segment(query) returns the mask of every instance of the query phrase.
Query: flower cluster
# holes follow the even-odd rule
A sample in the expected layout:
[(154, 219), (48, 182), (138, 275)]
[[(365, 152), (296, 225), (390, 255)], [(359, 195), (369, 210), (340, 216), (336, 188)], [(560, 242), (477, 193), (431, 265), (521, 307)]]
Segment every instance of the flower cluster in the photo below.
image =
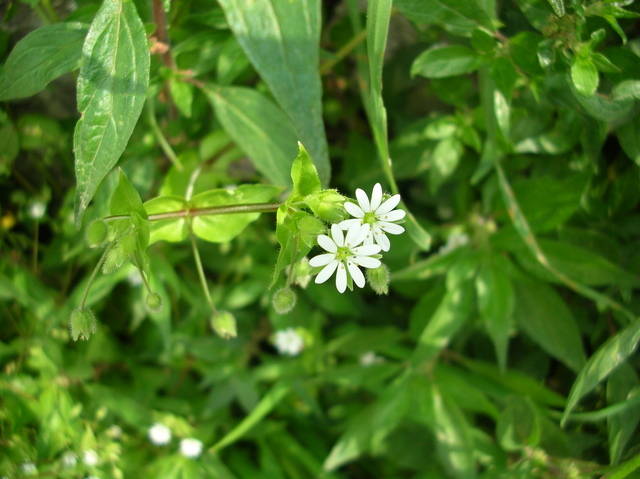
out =
[[(171, 442), (172, 436), (171, 430), (166, 426), (160, 423), (156, 423), (148, 430), (148, 437), (151, 443), (157, 446), (163, 446), (168, 444)], [(203, 444), (200, 440), (193, 438), (185, 438), (180, 441), (179, 450), (181, 455), (190, 459), (195, 459), (199, 457), (203, 450)]]
[(336, 272), (336, 287), (341, 294), (354, 283), (360, 288), (364, 287), (365, 278), (360, 268), (378, 268), (382, 266), (379, 253), (389, 251), (390, 243), (387, 234), (397, 235), (404, 232), (404, 228), (396, 223), (405, 217), (406, 211), (396, 208), (400, 201), (400, 195), (394, 195), (385, 199), (381, 186), (378, 182), (374, 187), (370, 199), (362, 189), (356, 189), (357, 204), (353, 202), (346, 202), (343, 207), (353, 217), (331, 226), (330, 235), (318, 235), (317, 242), (327, 252), (314, 257), (308, 263), (314, 267), (324, 267), (315, 278), (315, 283), (324, 283)]

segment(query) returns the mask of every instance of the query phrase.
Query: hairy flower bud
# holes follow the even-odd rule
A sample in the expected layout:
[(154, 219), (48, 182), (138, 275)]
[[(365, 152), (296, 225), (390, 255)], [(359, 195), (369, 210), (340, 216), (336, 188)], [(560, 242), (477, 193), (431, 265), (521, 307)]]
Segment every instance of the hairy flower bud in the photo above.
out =
[(213, 314), (210, 321), (212, 327), (217, 335), (225, 339), (235, 338), (237, 335), (236, 321), (234, 316), (230, 313), (226, 311), (222, 311)]
[(97, 322), (94, 314), (90, 309), (85, 307), (86, 308), (76, 308), (71, 313), (69, 322), (70, 326), (71, 335), (74, 341), (76, 341), (80, 338), (86, 340), (94, 333), (96, 332)]
[(381, 264), (378, 268), (370, 269), (366, 269), (367, 280), (372, 289), (379, 295), (384, 295), (388, 294), (389, 284), (389, 276), (390, 276), (388, 267), (384, 264)]
[(161, 311), (163, 307), (163, 302), (162, 298), (159, 294), (155, 292), (150, 292), (146, 297), (146, 305), (149, 310), (154, 313), (157, 313)]
[(285, 314), (289, 312), (294, 308), (297, 301), (297, 296), (291, 287), (285, 286), (275, 292), (272, 301), (273, 306), (275, 310), (278, 314)]
[(85, 234), (85, 238), (86, 242), (90, 248), (95, 248), (103, 244), (107, 241), (109, 231), (108, 226), (105, 221), (101, 220), (95, 220), (86, 227)]

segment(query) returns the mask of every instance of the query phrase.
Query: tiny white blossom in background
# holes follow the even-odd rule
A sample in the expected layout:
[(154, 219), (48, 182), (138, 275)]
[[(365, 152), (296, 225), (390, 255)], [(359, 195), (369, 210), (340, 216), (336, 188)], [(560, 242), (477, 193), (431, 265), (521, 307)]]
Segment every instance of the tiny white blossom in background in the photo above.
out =
[(340, 225), (334, 224), (331, 228), (331, 236), (321, 235), (317, 237), (318, 244), (328, 252), (314, 257), (308, 262), (311, 266), (316, 267), (325, 266), (314, 279), (317, 284), (325, 282), (336, 272), (336, 286), (339, 292), (343, 293), (347, 288), (348, 273), (357, 286), (361, 288), (365, 286), (365, 277), (358, 267), (377, 268), (382, 264), (379, 259), (370, 257), (380, 252), (381, 246), (370, 244), (360, 246), (370, 232), (370, 225), (366, 223), (361, 225), (357, 224), (352, 224), (345, 237)]
[(66, 451), (61, 457), (61, 462), (64, 468), (72, 468), (76, 466), (78, 459), (77, 455), (74, 452), (70, 451)]
[(156, 423), (149, 429), (148, 433), (148, 437), (151, 443), (157, 446), (165, 445), (169, 443), (172, 437), (170, 429), (162, 424)]
[(93, 450), (86, 450), (83, 454), (83, 461), (85, 465), (92, 467), (92, 466), (96, 466), (98, 463), (98, 454)]
[(372, 191), (370, 200), (363, 190), (359, 188), (356, 191), (357, 204), (349, 202), (344, 202), (344, 209), (355, 218), (342, 221), (339, 225), (344, 230), (350, 229), (355, 224), (363, 226), (369, 225), (371, 234), (365, 238), (364, 243), (366, 245), (375, 243), (379, 245), (384, 252), (389, 251), (390, 247), (390, 242), (386, 235), (387, 234), (399, 235), (405, 231), (403, 227), (394, 223), (404, 218), (407, 213), (403, 210), (395, 210), (401, 199), (400, 195), (394, 195), (383, 202), (383, 194), (381, 185), (377, 182)]
[(288, 328), (284, 330), (277, 331), (274, 336), (274, 345), (281, 355), (297, 356), (304, 348), (304, 341), (300, 334), (292, 328)]
[(364, 367), (368, 367), (373, 365), (384, 361), (384, 359), (376, 354), (376, 353), (372, 351), (367, 351), (369, 352), (364, 353), (359, 357), (359, 361), (360, 365)]
[(113, 425), (108, 428), (107, 433), (108, 436), (113, 439), (120, 439), (122, 435), (122, 430), (119, 426), (115, 425)]
[(37, 469), (36, 465), (32, 462), (25, 462), (23, 463), (22, 463), (20, 468), (21, 468), (23, 474), (26, 475), (33, 475), (37, 474)]
[(445, 255), (456, 249), (469, 243), (469, 236), (465, 233), (460, 233), (458, 234), (454, 234), (448, 237), (446, 243), (439, 250), (439, 254)]
[(44, 216), (46, 209), (46, 204), (39, 201), (37, 201), (30, 204), (29, 209), (29, 215), (32, 219), (39, 220)]
[(203, 443), (197, 439), (191, 438), (187, 438), (180, 441), (180, 453), (185, 457), (193, 459), (199, 457), (202, 451), (203, 447)]

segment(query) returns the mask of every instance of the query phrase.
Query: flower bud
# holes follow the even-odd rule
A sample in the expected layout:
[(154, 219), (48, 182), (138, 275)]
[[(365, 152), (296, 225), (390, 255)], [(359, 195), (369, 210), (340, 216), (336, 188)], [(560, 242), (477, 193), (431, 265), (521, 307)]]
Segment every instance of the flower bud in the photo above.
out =
[(161, 311), (163, 307), (163, 303), (162, 298), (159, 294), (155, 292), (150, 292), (146, 297), (146, 305), (149, 310), (154, 313), (157, 313)]
[(226, 311), (222, 311), (213, 314), (210, 321), (213, 329), (217, 335), (225, 339), (235, 338), (237, 336), (236, 321), (234, 316), (230, 313)]
[(389, 277), (390, 275), (389, 270), (385, 264), (381, 264), (378, 268), (367, 269), (366, 272), (367, 280), (373, 290), (379, 295), (384, 295), (388, 294), (389, 284)]
[(95, 248), (101, 245), (107, 241), (109, 231), (106, 222), (102, 220), (95, 220), (86, 227), (85, 234), (85, 238), (86, 242), (90, 248)]
[(310, 215), (306, 214), (298, 220), (297, 224), (298, 230), (302, 233), (310, 235), (316, 236), (325, 232), (326, 230), (324, 223), (316, 218)]
[(315, 215), (331, 223), (338, 222), (345, 219), (348, 215), (344, 209), (343, 204), (346, 198), (334, 190), (324, 190), (317, 193), (310, 195), (305, 198), (305, 202)]
[(71, 335), (74, 341), (76, 341), (80, 338), (86, 340), (90, 337), (90, 335), (96, 332), (97, 322), (95, 316), (91, 310), (85, 307), (86, 308), (76, 308), (71, 313), (69, 322), (70, 326)]
[(294, 308), (297, 301), (297, 296), (291, 287), (285, 286), (275, 292), (272, 301), (273, 306), (275, 310), (278, 314), (285, 314), (289, 312)]

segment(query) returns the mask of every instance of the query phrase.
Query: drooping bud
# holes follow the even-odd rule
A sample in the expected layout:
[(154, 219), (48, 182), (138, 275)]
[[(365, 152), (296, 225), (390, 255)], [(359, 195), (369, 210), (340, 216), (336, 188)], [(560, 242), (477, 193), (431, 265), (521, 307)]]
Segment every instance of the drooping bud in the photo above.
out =
[(105, 221), (101, 220), (95, 220), (86, 227), (85, 234), (85, 238), (86, 242), (90, 248), (95, 248), (103, 244), (107, 241), (109, 231), (108, 226)]
[(158, 293), (154, 292), (150, 292), (146, 297), (146, 305), (149, 310), (154, 313), (157, 313), (161, 311), (163, 307), (163, 302), (162, 298)]
[(331, 223), (335, 223), (345, 219), (348, 215), (343, 206), (345, 198), (335, 190), (323, 190), (306, 197), (305, 202), (315, 215)]
[(384, 295), (388, 294), (390, 273), (388, 268), (385, 264), (381, 264), (378, 268), (367, 269), (366, 272), (367, 280), (369, 284), (376, 294), (380, 295)]
[(230, 313), (226, 311), (221, 311), (213, 314), (210, 321), (213, 329), (217, 335), (224, 339), (236, 338), (237, 334), (237, 330), (235, 317)]
[(70, 326), (71, 335), (74, 341), (76, 341), (80, 338), (86, 340), (94, 333), (96, 332), (97, 325), (97, 321), (95, 316), (91, 309), (86, 307), (82, 308), (76, 308), (71, 313), (69, 322)]
[(291, 287), (285, 286), (275, 292), (272, 301), (273, 306), (275, 310), (278, 314), (285, 314), (289, 312), (294, 308), (297, 301), (297, 296)]

